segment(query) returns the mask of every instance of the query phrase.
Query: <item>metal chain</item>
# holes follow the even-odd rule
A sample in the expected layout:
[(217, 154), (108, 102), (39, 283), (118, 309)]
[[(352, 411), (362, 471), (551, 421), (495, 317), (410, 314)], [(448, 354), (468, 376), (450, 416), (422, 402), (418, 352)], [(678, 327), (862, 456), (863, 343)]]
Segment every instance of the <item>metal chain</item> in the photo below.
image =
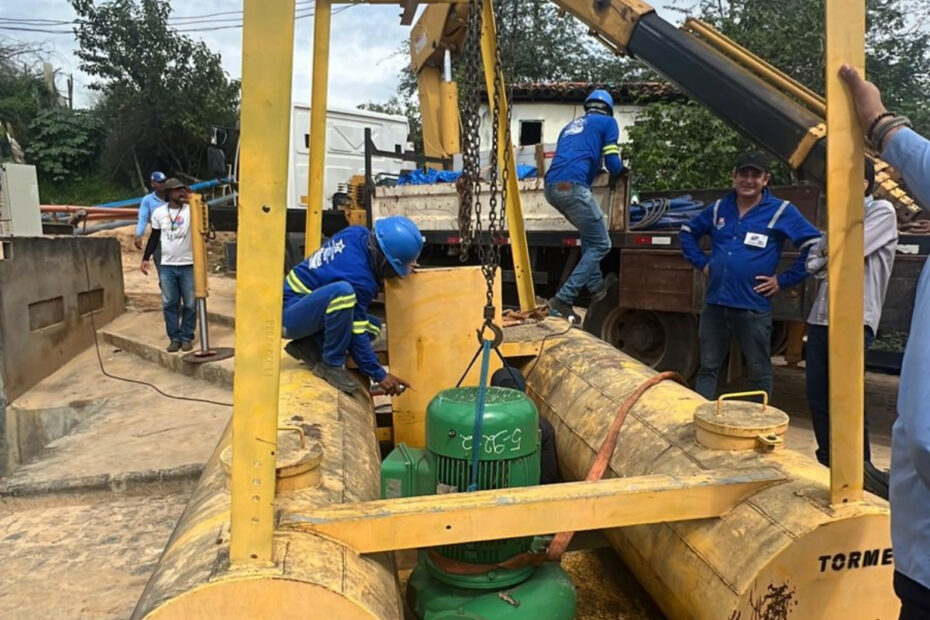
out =
[[(462, 115), (463, 134), (462, 139), (463, 174), (459, 182), (460, 194), (459, 224), (461, 241), (460, 250), (460, 261), (468, 261), (469, 251), (474, 244), (476, 236), (480, 239), (481, 225), (480, 184), (480, 139), (479, 135), (480, 117), (480, 105), (479, 94), (482, 77), (480, 39), (482, 27), (483, 0), (471, 0), (467, 20), (467, 33), (462, 55), (464, 68)], [(479, 244), (478, 250), (483, 262), (483, 255)]]
[[(489, 180), (486, 234), (482, 235), (482, 208), (480, 196), (480, 183), (481, 173), (479, 128), (480, 124), (479, 92), (483, 71), (481, 43), (483, 0), (470, 0), (468, 19), (468, 32), (463, 51), (466, 90), (463, 106), (463, 137), (462, 141), (463, 169), (460, 191), (459, 223), (461, 237), (460, 260), (467, 261), (470, 247), (476, 247), (486, 285), (486, 320), (493, 318), (494, 284), (500, 263), (501, 247), (504, 241), (502, 233), (506, 210), (498, 207), (507, 205), (510, 164), (513, 150), (510, 127), (512, 118), (511, 107), (507, 106), (506, 119), (501, 118), (502, 96), (510, 100), (508, 87), (502, 81), (502, 64), (500, 47), (495, 45), (493, 93), (489, 102), (491, 110), (491, 146), (489, 154)], [(505, 143), (503, 163), (498, 158), (502, 128)], [(517, 8), (514, 4), (514, 22)]]
[[(495, 44), (493, 109), (492, 114), (492, 144), (490, 156), (491, 161), (489, 211), (488, 216), (488, 260), (483, 261), (483, 270), (487, 285), (487, 306), (493, 306), (493, 285), (500, 262), (501, 248), (504, 241), (502, 233), (505, 221), (506, 207), (508, 197), (510, 166), (513, 150), (511, 135), (512, 106), (508, 105), (505, 119), (501, 119), (501, 96), (505, 97), (504, 104), (510, 101), (509, 90), (502, 80), (503, 72), (500, 46)], [(500, 147), (504, 150), (502, 163), (497, 157)], [(499, 143), (501, 130), (503, 129), (504, 145)], [(504, 209), (498, 211), (498, 194)], [(497, 19), (498, 28), (501, 22)], [(498, 17), (502, 14), (498, 11)]]

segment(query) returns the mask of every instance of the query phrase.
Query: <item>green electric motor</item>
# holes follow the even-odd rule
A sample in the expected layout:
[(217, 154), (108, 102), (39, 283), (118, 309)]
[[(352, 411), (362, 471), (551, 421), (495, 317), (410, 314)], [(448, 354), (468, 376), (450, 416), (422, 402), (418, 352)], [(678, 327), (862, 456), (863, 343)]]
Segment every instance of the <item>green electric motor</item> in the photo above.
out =
[[(476, 443), (473, 437), (478, 393), (478, 387), (461, 387), (442, 391), (432, 400), (427, 409), (425, 450), (398, 444), (382, 464), (381, 494), (385, 498), (465, 492), (471, 483), (473, 450), (478, 449), (477, 490), (490, 490), (539, 485), (540, 469), (538, 414), (535, 404), (522, 392), (506, 388), (487, 388), (481, 441)], [(527, 619), (569, 620), (575, 616), (575, 592), (570, 579), (556, 563), (510, 567), (499, 566), (516, 556), (535, 550), (536, 539), (527, 537), (443, 546), (420, 551), (417, 565), (410, 577), (407, 596), (413, 610), (422, 620), (520, 620)]]

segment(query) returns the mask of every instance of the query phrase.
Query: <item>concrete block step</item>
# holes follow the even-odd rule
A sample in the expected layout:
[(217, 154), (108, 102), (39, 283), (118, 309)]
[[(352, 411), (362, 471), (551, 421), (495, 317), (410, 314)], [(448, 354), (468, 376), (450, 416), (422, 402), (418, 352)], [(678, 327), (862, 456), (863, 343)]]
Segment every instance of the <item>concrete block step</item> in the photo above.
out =
[[(164, 326), (161, 312), (147, 312), (143, 313), (127, 313), (107, 325), (98, 332), (101, 342), (129, 353), (179, 374), (232, 389), (235, 359), (231, 358), (215, 362), (208, 362), (197, 364), (185, 362), (182, 358), (184, 352), (170, 353), (165, 349), (169, 343), (164, 333)], [(234, 348), (235, 331), (232, 327), (221, 325), (210, 325), (210, 346)], [(199, 346), (197, 336), (194, 341), (195, 349)]]
[[(32, 497), (105, 491), (124, 493), (189, 485), (196, 481), (215, 447), (231, 413), (232, 394), (230, 388), (182, 375), (123, 351), (116, 352), (110, 347), (102, 351), (104, 367), (110, 375), (146, 381), (170, 396), (201, 399), (208, 402), (196, 402), (163, 396), (149, 386), (108, 377), (101, 372), (95, 350), (88, 350), (14, 402), (7, 410), (10, 435), (8, 439), (20, 446), (30, 446), (30, 452), (21, 452), (22, 463), (0, 481), (0, 499), (12, 497)], [(83, 418), (67, 432), (62, 429), (79, 417)]]

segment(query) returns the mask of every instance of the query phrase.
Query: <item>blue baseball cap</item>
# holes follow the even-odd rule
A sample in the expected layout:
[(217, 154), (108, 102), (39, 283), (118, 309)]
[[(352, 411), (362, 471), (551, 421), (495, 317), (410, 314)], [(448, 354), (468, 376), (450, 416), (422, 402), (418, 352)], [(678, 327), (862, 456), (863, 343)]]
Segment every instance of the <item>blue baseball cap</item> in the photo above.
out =
[(156, 171), (151, 174), (150, 181), (162, 183), (166, 181), (167, 177), (162, 171)]

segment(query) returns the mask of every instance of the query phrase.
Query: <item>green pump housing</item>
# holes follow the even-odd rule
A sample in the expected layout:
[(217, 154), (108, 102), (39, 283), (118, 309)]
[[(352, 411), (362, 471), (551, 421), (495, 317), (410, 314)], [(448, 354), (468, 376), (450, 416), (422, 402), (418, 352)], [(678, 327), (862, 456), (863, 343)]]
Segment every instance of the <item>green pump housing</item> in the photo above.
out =
[[(426, 419), (426, 446), (422, 450), (399, 443), (381, 465), (381, 495), (387, 498), (466, 492), (471, 480), (471, 461), (474, 449), (478, 450), (477, 486), (480, 491), (538, 485), (540, 477), (540, 441), (537, 407), (523, 392), (507, 388), (488, 387), (486, 393), (481, 442), (475, 442), (474, 432), (478, 387), (460, 387), (441, 391), (428, 405)], [(408, 582), (408, 598), (417, 616), (426, 620), (519, 620), (544, 617), (554, 620), (567, 620), (575, 616), (575, 594), (570, 579), (557, 564), (503, 568), (498, 565), (520, 554), (534, 550), (539, 541), (531, 537), (442, 546), (420, 552), (418, 563)], [(444, 569), (450, 563), (475, 564), (489, 567), (486, 572), (464, 574)], [(498, 592), (507, 589), (507, 597), (499, 596)]]

